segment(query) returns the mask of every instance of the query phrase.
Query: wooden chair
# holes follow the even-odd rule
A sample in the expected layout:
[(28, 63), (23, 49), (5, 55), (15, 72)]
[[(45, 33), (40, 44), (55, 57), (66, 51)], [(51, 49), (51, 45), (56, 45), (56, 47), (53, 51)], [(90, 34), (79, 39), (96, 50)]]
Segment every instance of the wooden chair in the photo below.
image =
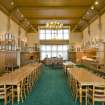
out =
[(72, 91), (72, 95), (75, 101), (77, 100), (78, 88), (78, 81), (73, 78), (73, 76), (68, 73), (68, 81), (70, 88)]
[(89, 87), (88, 92), (88, 104), (91, 104), (92, 102), (92, 105), (95, 105), (95, 102), (100, 102), (104, 105), (105, 101), (105, 86), (91, 86), (93, 87)]
[[(68, 74), (69, 78), (67, 79), (69, 79), (69, 83), (72, 91), (72, 95), (76, 103), (78, 99), (81, 101), (80, 98), (81, 96), (82, 100), (84, 98), (87, 103), (87, 86), (81, 86), (81, 84), (76, 80), (72, 77), (73, 76)], [(80, 94), (82, 94), (82, 98), (81, 95)], [(80, 90), (81, 88), (81, 92)], [(80, 103), (81, 103), (82, 102), (80, 102)]]
[(11, 88), (11, 86), (1, 85), (0, 86), (0, 99), (3, 99), (4, 101), (4, 105), (7, 105), (8, 99), (10, 99), (12, 95)]

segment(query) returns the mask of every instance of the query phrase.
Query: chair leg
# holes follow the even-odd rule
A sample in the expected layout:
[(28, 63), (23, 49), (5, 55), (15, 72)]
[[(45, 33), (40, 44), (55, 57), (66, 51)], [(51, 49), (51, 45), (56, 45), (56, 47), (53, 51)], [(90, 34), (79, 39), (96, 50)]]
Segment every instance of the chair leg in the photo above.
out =
[(23, 83), (23, 91), (24, 97), (26, 100), (26, 78)]
[(7, 96), (5, 94), (4, 105), (7, 105)]
[(86, 94), (85, 98), (86, 102), (86, 105), (87, 105), (87, 100), (88, 102), (87, 97), (87, 91), (88, 91), (86, 86), (86, 93), (84, 94)]
[(102, 101), (102, 105), (105, 105), (104, 101), (103, 103)]
[(23, 90), (24, 92), (23, 87), (23, 80), (21, 83), (21, 93), (20, 93), (22, 102), (23, 104)]
[(12, 105), (14, 105), (14, 86), (12, 86)]
[(80, 105), (82, 105), (82, 88), (80, 84), (79, 91), (80, 97), (79, 95), (80, 99)]
[(94, 99), (94, 92), (95, 88), (93, 86), (93, 92), (92, 101), (92, 105), (94, 105), (95, 104)]
[(7, 94), (6, 85), (4, 85), (5, 95), (4, 101), (4, 105), (7, 105), (7, 95), (6, 92)]

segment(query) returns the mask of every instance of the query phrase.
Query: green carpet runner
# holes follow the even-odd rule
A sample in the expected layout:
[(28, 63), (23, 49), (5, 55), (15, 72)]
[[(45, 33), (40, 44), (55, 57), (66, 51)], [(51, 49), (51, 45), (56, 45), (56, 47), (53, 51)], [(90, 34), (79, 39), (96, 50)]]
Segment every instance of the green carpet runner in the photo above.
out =
[[(19, 104), (20, 105), (76, 105), (72, 97), (69, 87), (67, 83), (67, 79), (65, 75), (63, 70), (61, 69), (55, 69), (55, 70), (50, 67), (46, 66), (44, 66), (41, 74), (39, 79), (33, 88), (33, 89), (29, 96), (28, 95), (24, 102)], [(17, 103), (14, 104), (17, 105)]]

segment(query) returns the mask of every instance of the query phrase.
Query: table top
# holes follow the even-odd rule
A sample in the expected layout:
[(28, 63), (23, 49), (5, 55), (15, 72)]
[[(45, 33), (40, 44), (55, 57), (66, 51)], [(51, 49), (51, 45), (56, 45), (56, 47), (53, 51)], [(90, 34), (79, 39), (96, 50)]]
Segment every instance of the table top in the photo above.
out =
[(10, 73), (6, 74), (4, 74), (4, 75), (0, 77), (0, 84), (13, 85), (17, 85), (19, 83), (25, 78), (29, 75), (34, 71), (38, 69), (37, 68), (41, 66), (41, 63), (36, 63), (38, 64), (29, 64), (18, 69)]
[(65, 62), (62, 64), (66, 66), (67, 65), (76, 65), (76, 64), (70, 61), (66, 61), (68, 62)]
[(105, 79), (102, 78), (87, 70), (83, 68), (70, 68), (70, 70), (68, 70), (68, 73), (74, 77), (81, 85), (105, 85)]

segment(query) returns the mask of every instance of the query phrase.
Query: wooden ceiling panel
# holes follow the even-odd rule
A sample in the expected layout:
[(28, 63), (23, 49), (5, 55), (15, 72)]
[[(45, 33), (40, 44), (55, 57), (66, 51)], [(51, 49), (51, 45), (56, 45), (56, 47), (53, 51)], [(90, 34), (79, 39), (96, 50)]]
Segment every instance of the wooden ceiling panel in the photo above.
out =
[(59, 19), (61, 20), (55, 19), (32, 19), (30, 20), (31, 24), (42, 24), (42, 25), (47, 23), (48, 22), (52, 21), (52, 20), (56, 21), (55, 20), (62, 23), (67, 24), (73, 24), (73, 25), (77, 23), (79, 20), (80, 19), (74, 20), (76, 19), (72, 20), (70, 20), (64, 19), (66, 20), (62, 19), (64, 20)]
[[(10, 11), (14, 11), (14, 13), (16, 8), (17, 10), (17, 7), (24, 16), (24, 20), (25, 19), (27, 18), (33, 26), (36, 25), (36, 26), (39, 25), (44, 24), (49, 21), (57, 19), (55, 20), (57, 20), (63, 23), (64, 24), (71, 24), (69, 25), (74, 26), (74, 24), (78, 24), (79, 21), (86, 12), (91, 6), (94, 2), (95, 0), (4, 0), (0, 0), (0, 4), (1, 4)], [(13, 1), (14, 3), (14, 5), (11, 5), (11, 2)]]
[(13, 7), (11, 5), (12, 0), (0, 0), (0, 4), (3, 5), (6, 9), (11, 10)]
[(62, 6), (66, 5), (67, 7), (67, 5), (72, 6), (72, 5), (79, 6), (87, 6), (91, 5), (94, 0), (15, 0), (15, 1), (18, 6), (24, 6), (29, 5), (33, 6), (31, 5), (37, 6), (41, 5), (46, 6)]
[(69, 8), (63, 8), (59, 9), (53, 8), (48, 9), (46, 8), (24, 8), (26, 9), (22, 8), (20, 9), (23, 14), (27, 17), (29, 18), (30, 17), (43, 17), (41, 18), (45, 17), (43, 18), (47, 17), (45, 18), (52, 17), (63, 17), (61, 18), (66, 17), (81, 17), (84, 13), (85, 11), (86, 13), (87, 8), (83, 9), (84, 8), (73, 8), (67, 9)]
[(29, 19), (31, 24), (36, 25), (46, 24), (46, 22), (50, 21), (55, 19), (63, 23), (64, 24), (69, 24), (73, 26), (78, 23), (80, 19), (91, 5), (92, 4), (94, 0), (15, 0), (15, 2), (21, 11), (24, 15), (25, 17)]

